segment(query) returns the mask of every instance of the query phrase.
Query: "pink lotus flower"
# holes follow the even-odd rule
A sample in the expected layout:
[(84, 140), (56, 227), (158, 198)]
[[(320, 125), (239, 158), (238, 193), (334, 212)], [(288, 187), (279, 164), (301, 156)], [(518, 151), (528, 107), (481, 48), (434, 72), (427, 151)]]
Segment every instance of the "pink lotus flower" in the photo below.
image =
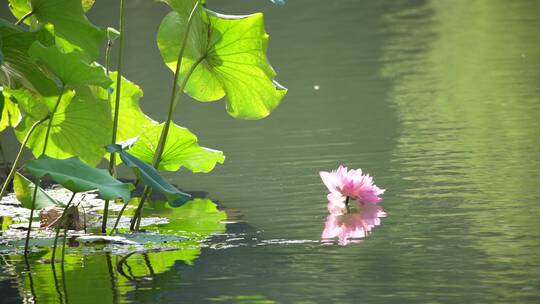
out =
[(353, 170), (355, 169), (349, 170), (341, 164), (337, 170), (330, 172), (321, 171), (320, 173), (321, 179), (330, 192), (327, 197), (328, 199), (328, 209), (331, 214), (340, 214), (345, 213), (348, 208), (348, 202), (349, 198), (357, 200), (359, 204), (372, 203), (376, 203), (382, 200), (379, 196), (384, 193), (385, 190), (377, 187), (373, 182), (373, 178), (368, 174), (363, 175), (361, 169)]
[(380, 218), (386, 216), (386, 214), (381, 206), (375, 203), (365, 203), (360, 206), (358, 210), (355, 212), (344, 214), (332, 214), (328, 215), (321, 237), (324, 239), (332, 239), (337, 237), (340, 245), (344, 246), (352, 242), (356, 243), (361, 242), (361, 238), (366, 237), (372, 230), (375, 226), (380, 225), (381, 221)]

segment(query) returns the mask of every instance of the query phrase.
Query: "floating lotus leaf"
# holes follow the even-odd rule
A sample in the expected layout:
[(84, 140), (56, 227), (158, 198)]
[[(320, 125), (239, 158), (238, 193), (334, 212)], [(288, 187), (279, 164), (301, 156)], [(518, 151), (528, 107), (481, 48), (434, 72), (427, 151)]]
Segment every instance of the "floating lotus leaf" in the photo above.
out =
[[(110, 142), (112, 123), (111, 110), (108, 101), (97, 98), (96, 88), (80, 87), (77, 91), (69, 90), (65, 92), (53, 118), (46, 154), (52, 157), (61, 159), (76, 156), (88, 164), (93, 165), (98, 164), (105, 154), (103, 147)], [(25, 114), (24, 118), (16, 130), (16, 136), (22, 142), (28, 131), (33, 124), (47, 115), (53, 108), (57, 98), (43, 98), (36, 96), (25, 90), (18, 90), (11, 93), (17, 99), (21, 108)], [(43, 151), (48, 121), (36, 127), (26, 146), (31, 150), (35, 157), (39, 157)]]
[[(15, 194), (17, 199), (22, 205), (25, 208), (31, 209), (32, 207), (33, 195), (35, 187), (35, 184), (19, 173), (16, 173), (13, 182), (13, 186)], [(49, 206), (54, 205), (63, 205), (51, 197), (41, 188), (39, 186), (36, 196), (35, 209), (42, 209)]]
[(42, 156), (37, 159), (30, 161), (25, 165), (26, 170), (35, 176), (40, 177), (48, 176), (61, 185), (73, 192), (83, 192), (93, 190), (97, 190), (102, 198), (108, 200), (112, 200), (120, 198), (126, 202), (130, 200), (130, 192), (133, 187), (131, 184), (121, 182), (112, 177), (107, 170), (99, 169), (91, 167), (82, 162), (76, 157), (61, 160), (48, 157), (49, 156)]
[(108, 152), (113, 153), (118, 153), (124, 164), (131, 168), (134, 172), (143, 182), (146, 185), (155, 191), (162, 193), (164, 195), (171, 206), (177, 207), (187, 202), (191, 197), (191, 195), (180, 191), (163, 178), (153, 167), (127, 152), (123, 150), (122, 146), (117, 144), (106, 146)]
[[(225, 159), (223, 152), (199, 146), (197, 137), (187, 129), (174, 124), (172, 124), (169, 130), (168, 136), (158, 170), (176, 171), (183, 167), (193, 172), (208, 172), (212, 170), (217, 163), (223, 163)], [(132, 148), (130, 148), (130, 153), (147, 163), (151, 164), (157, 148), (159, 139), (163, 130), (164, 124), (160, 124), (147, 127), (142, 133)]]
[(55, 46), (46, 47), (37, 41), (32, 44), (28, 52), (31, 56), (41, 61), (67, 86), (94, 85), (100, 86), (104, 88), (108, 88), (112, 82), (106, 75), (104, 70), (101, 66), (88, 64), (82, 60), (79, 52), (64, 53)]
[[(158, 224), (155, 228), (161, 233), (186, 234), (186, 236), (195, 237), (201, 239), (216, 233), (220, 233), (225, 231), (225, 224), (223, 223), (227, 217), (225, 212), (218, 209), (215, 203), (208, 199), (201, 199), (197, 198), (188, 202), (179, 208), (172, 208), (162, 201), (151, 202), (145, 209), (145, 214), (150, 214), (153, 216), (166, 217), (170, 222), (166, 224)], [(154, 228), (150, 226), (148, 229), (153, 230)]]
[[(270, 114), (281, 102), (287, 90), (274, 80), (276, 73), (268, 62), (266, 55), (268, 35), (265, 31), (262, 13), (244, 16), (234, 16), (218, 14), (205, 8), (201, 8), (193, 21), (180, 72), (180, 82), (195, 63), (200, 62), (195, 69), (187, 82), (185, 92), (195, 99), (202, 101), (214, 101), (227, 96), (227, 112), (234, 117), (246, 119), (260, 119)], [(158, 32), (157, 43), (165, 63), (174, 72), (181, 45), (181, 40), (187, 27), (188, 15), (196, 1), (165, 0), (174, 10), (163, 19)]]

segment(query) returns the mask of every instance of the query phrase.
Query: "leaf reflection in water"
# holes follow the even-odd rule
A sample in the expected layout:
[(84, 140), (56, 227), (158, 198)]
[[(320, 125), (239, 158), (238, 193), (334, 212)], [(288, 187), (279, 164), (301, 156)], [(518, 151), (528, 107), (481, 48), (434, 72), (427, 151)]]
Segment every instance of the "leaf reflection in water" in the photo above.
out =
[(381, 206), (376, 203), (366, 203), (362, 204), (358, 204), (358, 209), (353, 210), (349, 213), (343, 214), (329, 214), (326, 220), (324, 229), (321, 236), (324, 242), (331, 242), (334, 238), (338, 237), (338, 243), (343, 246), (353, 243), (360, 243), (372, 230), (376, 226), (381, 225), (381, 218), (386, 216), (386, 214)]

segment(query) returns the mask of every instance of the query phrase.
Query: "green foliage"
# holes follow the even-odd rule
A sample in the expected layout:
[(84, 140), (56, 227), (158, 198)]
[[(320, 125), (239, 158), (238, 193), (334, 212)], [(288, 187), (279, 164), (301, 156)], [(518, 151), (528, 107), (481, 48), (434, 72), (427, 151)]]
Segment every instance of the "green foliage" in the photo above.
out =
[[(107, 100), (98, 98), (97, 88), (81, 87), (77, 91), (67, 90), (63, 95), (52, 121), (46, 155), (56, 158), (65, 158), (76, 156), (88, 164), (93, 165), (98, 164), (105, 154), (103, 148), (110, 140), (112, 122), (110, 105)], [(13, 91), (13, 96), (18, 100), (21, 110), (25, 113), (24, 118), (16, 130), (17, 137), (22, 142), (28, 131), (33, 124), (47, 115), (53, 108), (56, 101), (54, 98), (43, 98), (32, 94), (28, 91), (22, 90)], [(32, 136), (27, 143), (27, 147), (33, 152), (34, 156), (39, 157), (43, 150), (47, 129), (47, 124), (41, 124), (35, 130)]]
[(0, 118), (0, 133), (8, 127), (16, 127), (20, 123), (21, 119), (21, 114), (17, 105), (17, 104), (12, 101), (9, 95), (6, 90), (2, 90), (2, 104), (3, 104), (1, 113)]
[[(158, 170), (177, 171), (183, 166), (193, 172), (208, 172), (212, 170), (217, 163), (223, 163), (225, 159), (223, 152), (199, 146), (197, 137), (187, 129), (173, 124), (170, 129), (165, 147)], [(160, 136), (163, 130), (164, 124), (148, 126), (131, 149), (130, 147), (130, 153), (147, 163), (151, 164), (154, 157)]]
[[(218, 14), (206, 9), (201, 9), (193, 21), (181, 68), (181, 78), (185, 76), (194, 64), (198, 64), (187, 82), (185, 92), (195, 99), (202, 101), (214, 101), (227, 96), (227, 112), (234, 117), (246, 119), (259, 119), (267, 116), (280, 104), (287, 90), (274, 80), (276, 73), (268, 62), (266, 55), (268, 36), (264, 29), (263, 15), (259, 13), (246, 16), (233, 16)], [(196, 1), (165, 0), (174, 10), (163, 19), (159, 29), (157, 43), (165, 63), (170, 69), (175, 70), (177, 58), (181, 48), (178, 37), (182, 37), (186, 28), (188, 20), (187, 15)]]
[[(177, 102), (177, 91), (173, 90), (167, 128), (146, 116), (139, 105), (143, 90), (122, 76), (118, 85), (116, 72), (109, 73), (109, 56), (107, 60), (107, 71), (96, 62), (106, 37), (110, 42), (124, 34), (112, 28), (102, 29), (90, 23), (85, 14), (94, 4), (94, 0), (9, 0), (10, 9), (19, 20), (16, 26), (0, 18), (0, 111), (1, 115), (0, 132), (10, 126), (15, 128), (16, 135), (22, 142), (32, 125), (48, 117), (47, 123), (37, 124), (26, 145), (38, 159), (31, 161), (24, 167), (38, 177), (48, 176), (65, 187), (75, 192), (97, 189), (105, 200), (120, 198), (127, 202), (130, 197), (130, 186), (113, 178), (104, 170), (91, 168), (100, 162), (107, 151), (116, 154), (152, 190), (162, 193), (173, 207), (154, 205), (155, 211), (166, 213), (172, 218), (172, 229), (190, 232), (204, 237), (209, 234), (225, 230), (222, 221), (225, 216), (210, 200), (188, 201), (191, 196), (178, 190), (159, 175), (158, 170), (176, 171), (183, 167), (194, 172), (209, 172), (226, 158), (222, 152), (199, 146), (197, 137), (187, 129), (174, 124), (170, 118)], [(263, 15), (231, 16), (219, 14), (194, 4), (206, 4), (205, 0), (163, 0), (174, 10), (163, 19), (158, 34), (158, 47), (167, 66), (175, 71), (180, 50), (185, 46), (178, 82), (185, 93), (200, 101), (214, 101), (226, 97), (226, 107), (231, 116), (244, 119), (260, 119), (270, 114), (281, 102), (287, 90), (275, 81), (276, 74), (266, 58), (268, 35), (265, 31)], [(32, 205), (32, 183), (21, 175), (16, 175), (14, 180), (17, 196), (26, 207)], [(58, 203), (39, 188), (36, 208)], [(116, 142), (139, 138), (128, 154), (120, 145), (110, 143), (112, 137)], [(113, 126), (117, 94), (119, 98), (118, 126)], [(157, 169), (150, 165), (157, 157), (160, 161)], [(181, 46), (183, 37), (187, 38), (187, 45)], [(193, 11), (194, 19), (187, 21)], [(114, 90), (119, 85), (120, 93)], [(272, 0), (276, 4), (284, 1)], [(120, 50), (119, 68), (122, 55)], [(110, 169), (114, 171), (114, 161)]]
[(76, 50), (83, 54), (85, 59), (90, 62), (98, 58), (101, 44), (106, 34), (104, 30), (95, 26), (89, 22), (85, 15), (85, 8), (89, 9), (93, 1), (69, 0), (32, 0), (28, 1), (20, 0), (10, 0), (10, 6), (15, 16), (20, 19), (24, 14), (32, 11), (32, 15), (31, 20), (26, 24), (37, 23), (45, 25), (49, 24), (53, 25), (56, 44), (66, 52), (70, 52)]
[[(151, 125), (156, 124), (156, 122), (149, 118), (141, 109), (139, 103), (143, 95), (143, 91), (140, 87), (123, 77), (122, 78), (122, 82), (120, 95), (119, 122), (117, 132), (117, 142), (121, 142), (135, 137), (141, 135), (145, 127)], [(110, 99), (111, 117), (114, 117), (115, 108), (114, 104), (117, 92), (113, 90)], [(111, 88), (117, 88), (116, 78), (117, 80), (117, 72), (111, 72), (109, 76), (112, 82)], [(99, 98), (105, 100), (108, 98), (108, 91), (104, 89), (97, 90)], [(101, 149), (106, 145), (101, 145)]]
[[(19, 19), (32, 10), (31, 6), (30, 5), (29, 0), (8, 0), (9, 4), (9, 7), (12, 13), (15, 17)], [(28, 18), (24, 23), (28, 25), (33, 24), (37, 22), (34, 18)]]
[(47, 47), (36, 41), (31, 46), (28, 52), (32, 57), (41, 61), (61, 80), (64, 85), (69, 86), (94, 85), (100, 86), (107, 89), (111, 84), (111, 80), (107, 77), (103, 68), (99, 66), (89, 64), (81, 60), (81, 56), (78, 52), (64, 53), (55, 46)]
[(124, 202), (128, 202), (130, 198), (130, 190), (134, 187), (130, 184), (121, 182), (109, 175), (108, 171), (91, 167), (85, 164), (75, 157), (62, 160), (54, 159), (47, 156), (41, 156), (40, 158), (28, 162), (25, 166), (26, 170), (35, 176), (40, 177), (49, 176), (56, 182), (73, 192), (83, 192), (97, 189), (100, 195), (103, 199), (110, 200), (121, 198)]
[(58, 89), (56, 84), (49, 76), (42, 65), (32, 60), (28, 54), (29, 47), (36, 41), (38, 41), (46, 45), (53, 43), (53, 38), (44, 28), (34, 32), (25, 31), (0, 18), (0, 44), (1, 50), (4, 56), (4, 61), (0, 66), (0, 85), (15, 89), (23, 87), (38, 93), (44, 96), (52, 96), (58, 94)]
[[(31, 209), (32, 207), (33, 195), (35, 187), (35, 184), (29, 180), (19, 173), (16, 173), (13, 182), (14, 191), (17, 199), (22, 205), (25, 208)], [(36, 196), (35, 209), (42, 209), (49, 206), (54, 205), (62, 205), (62, 204), (48, 195), (43, 189), (39, 187)]]
[(155, 191), (162, 193), (164, 195), (171, 206), (177, 207), (187, 202), (191, 197), (191, 195), (180, 191), (163, 178), (153, 167), (127, 152), (118, 144), (107, 145), (107, 151), (111, 153), (118, 153), (124, 164), (132, 169), (137, 177), (141, 179), (143, 183)]

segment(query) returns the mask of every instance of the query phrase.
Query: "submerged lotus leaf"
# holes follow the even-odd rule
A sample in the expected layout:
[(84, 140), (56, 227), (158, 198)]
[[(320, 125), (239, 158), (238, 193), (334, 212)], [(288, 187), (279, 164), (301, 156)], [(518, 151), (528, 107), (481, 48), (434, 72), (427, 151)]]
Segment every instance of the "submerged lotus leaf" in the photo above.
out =
[(16, 127), (20, 122), (22, 118), (20, 111), (18, 107), (9, 97), (10, 96), (6, 91), (2, 91), (0, 97), (2, 105), (0, 112), (1, 113), (0, 118), (0, 132), (4, 130), (8, 127)]
[[(13, 180), (13, 186), (15, 194), (17, 199), (22, 205), (25, 208), (31, 209), (32, 207), (33, 195), (35, 187), (35, 184), (19, 173), (16, 174)], [(36, 194), (35, 209), (42, 209), (49, 206), (54, 205), (63, 205), (51, 197), (41, 188), (39, 186)]]
[[(69, 90), (65, 91), (52, 121), (46, 155), (60, 159), (75, 156), (90, 165), (97, 165), (105, 154), (103, 147), (110, 142), (110, 137), (112, 125), (111, 110), (108, 101), (96, 97), (95, 88), (81, 87), (77, 91)], [(16, 129), (16, 137), (22, 142), (32, 124), (46, 116), (53, 108), (57, 98), (43, 98), (36, 96), (25, 90), (16, 90), (11, 94), (17, 99), (21, 108), (25, 114), (23, 120)], [(37, 126), (26, 145), (36, 157), (41, 156), (49, 120)]]
[(30, 47), (35, 41), (39, 41), (48, 45), (52, 42), (52, 38), (46, 30), (41, 30), (33, 32), (25, 31), (11, 24), (5, 20), (0, 19), (0, 47), (4, 57), (4, 61), (0, 65), (0, 85), (15, 89), (23, 87), (31, 90), (45, 96), (51, 96), (57, 94), (58, 90), (57, 86), (53, 80), (48, 76), (43, 66), (42, 66), (30, 57), (27, 52)]
[(15, 16), (19, 18), (30, 11), (34, 12), (29, 22), (36, 20), (42, 24), (53, 24), (57, 43), (62, 45), (65, 51), (77, 50), (85, 55), (87, 61), (92, 61), (98, 58), (102, 41), (105, 37), (105, 30), (97, 27), (90, 23), (85, 14), (85, 8), (88, 9), (93, 1), (69, 0), (30, 0), (30, 6), (27, 1), (19, 0), (10, 0), (10, 7)]
[[(197, 137), (187, 129), (172, 123), (170, 127), (167, 139), (158, 170), (176, 171), (183, 167), (193, 172), (210, 172), (215, 167), (217, 163), (223, 163), (225, 159), (223, 152), (199, 146)], [(164, 124), (150, 126), (146, 128), (139, 137), (136, 143), (130, 149), (130, 153), (147, 163), (151, 164), (157, 148), (159, 140), (163, 130)]]
[[(234, 16), (218, 14), (204, 8), (201, 8), (193, 21), (180, 72), (180, 82), (194, 64), (200, 61), (187, 82), (185, 92), (195, 99), (202, 101), (214, 101), (223, 97), (227, 96), (227, 111), (231, 116), (246, 119), (259, 119), (267, 116), (280, 104), (287, 90), (274, 80), (276, 73), (268, 62), (266, 55), (268, 35), (265, 31), (262, 13), (244, 16)], [(165, 64), (174, 71), (181, 46), (181, 39), (187, 26), (187, 15), (191, 9), (185, 9), (193, 6), (196, 1), (165, 0), (174, 10), (164, 18), (159, 28), (157, 42)]]
[(62, 81), (64, 85), (70, 86), (91, 85), (96, 85), (104, 88), (108, 88), (112, 82), (106, 75), (104, 70), (101, 66), (88, 64), (82, 60), (79, 52), (64, 53), (55, 46), (46, 47), (37, 41), (32, 44), (28, 52), (31, 56), (41, 61)]
[(153, 190), (161, 193), (164, 195), (171, 206), (176, 207), (180, 206), (188, 201), (191, 197), (191, 195), (178, 190), (166, 180), (151, 166), (127, 152), (123, 150), (122, 146), (117, 144), (116, 144), (106, 146), (108, 152), (113, 153), (118, 153), (124, 164), (132, 169), (137, 177), (142, 180), (144, 184)]
[[(132, 82), (123, 77), (122, 78), (120, 100), (119, 120), (117, 134), (117, 142), (121, 142), (138, 136), (142, 133), (145, 127), (151, 125), (156, 124), (156, 122), (149, 118), (141, 109), (139, 103), (143, 95), (143, 92), (141, 88)], [(112, 117), (114, 117), (115, 107), (116, 91), (113, 89), (110, 100), (111, 111)], [(113, 82), (111, 86), (112, 88), (116, 89), (117, 85), (117, 72), (111, 72), (109, 76)], [(108, 98), (108, 90), (103, 89), (99, 91), (99, 98), (105, 100)]]
[(91, 167), (82, 162), (76, 157), (61, 160), (48, 157), (49, 156), (42, 156), (37, 159), (30, 161), (25, 165), (25, 169), (29, 172), (38, 177), (48, 176), (61, 185), (73, 192), (83, 192), (93, 190), (97, 190), (102, 198), (108, 200), (112, 200), (120, 198), (126, 202), (130, 200), (130, 192), (133, 187), (131, 184), (121, 182), (111, 176), (107, 170), (99, 169)]

